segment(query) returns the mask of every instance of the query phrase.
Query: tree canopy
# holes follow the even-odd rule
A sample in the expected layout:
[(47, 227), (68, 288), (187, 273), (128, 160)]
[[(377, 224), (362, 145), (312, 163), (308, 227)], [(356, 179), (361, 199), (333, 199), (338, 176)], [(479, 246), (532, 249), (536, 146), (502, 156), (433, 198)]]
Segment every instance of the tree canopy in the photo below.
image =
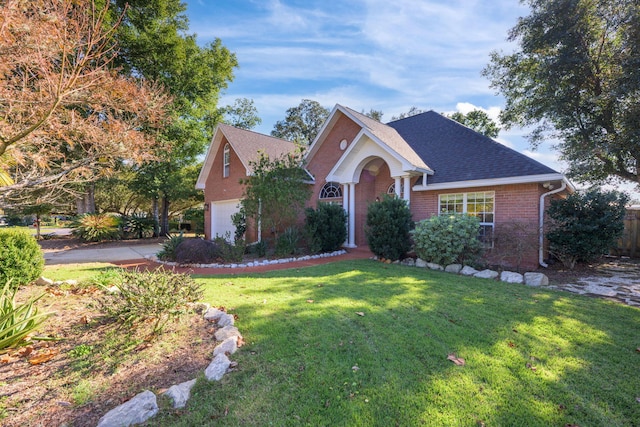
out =
[(506, 126), (535, 126), (530, 138), (534, 145), (551, 136), (561, 140), (557, 145), (562, 159), (569, 162), (569, 175), (583, 182), (600, 182), (615, 177), (639, 184), (640, 158), (640, 6), (636, 0), (525, 0), (531, 10), (530, 15), (519, 19), (517, 25), (510, 30), (508, 40), (518, 42), (519, 48), (513, 53), (492, 52), (490, 63), (483, 72), (490, 78), (493, 86), (506, 98), (506, 106), (501, 115), (501, 122)]
[(244, 98), (239, 98), (234, 101), (233, 105), (228, 105), (220, 109), (225, 118), (224, 119), (225, 123), (229, 124), (238, 128), (250, 130), (262, 123), (262, 119), (259, 117), (257, 108), (256, 108), (252, 99)]
[(120, 49), (116, 62), (125, 74), (144, 78), (161, 84), (172, 96), (171, 112), (173, 121), (160, 132), (154, 132), (153, 137), (162, 144), (163, 148), (155, 151), (155, 159), (146, 163), (136, 171), (138, 175), (134, 181), (136, 188), (145, 190), (154, 201), (162, 200), (161, 233), (168, 233), (169, 204), (177, 198), (191, 197), (190, 191), (183, 191), (182, 185), (195, 187), (195, 181), (186, 184), (178, 172), (197, 161), (197, 157), (203, 153), (212, 136), (213, 128), (222, 118), (217, 104), (220, 93), (233, 78), (233, 71), (238, 65), (236, 57), (217, 39), (203, 46), (198, 45), (196, 35), (188, 33), (189, 23), (185, 13), (186, 5), (178, 0), (113, 0), (114, 8), (124, 16), (116, 34)]
[(290, 108), (286, 111), (286, 118), (276, 123), (271, 133), (272, 136), (284, 139), (305, 145), (311, 144), (317, 135), (329, 115), (330, 111), (315, 100), (303, 99), (298, 106)]
[(426, 112), (425, 111), (415, 106), (413, 106), (406, 112), (401, 113), (397, 116), (392, 116), (391, 121), (399, 120), (405, 118)]
[(280, 158), (271, 159), (262, 152), (258, 160), (249, 163), (254, 172), (241, 183), (245, 185), (244, 193), (241, 204), (246, 216), (261, 224), (263, 230), (271, 230), (277, 236), (287, 227), (295, 224), (311, 194), (311, 186), (306, 182), (308, 175), (302, 166), (303, 162), (302, 151), (286, 155)]
[(150, 81), (117, 74), (112, 67), (117, 52), (114, 37), (121, 15), (114, 14), (109, 24), (109, 8), (97, 6), (93, 1), (53, 0), (6, 0), (0, 8), (0, 151), (0, 172), (6, 185), (0, 186), (0, 198), (6, 200), (27, 188), (49, 188), (51, 197), (60, 192), (72, 191), (75, 184), (95, 179), (99, 171), (107, 170), (121, 157), (138, 162), (149, 156), (149, 147), (156, 142), (140, 129), (158, 129), (168, 122), (166, 107), (170, 98)]
[(460, 123), (490, 138), (496, 138), (500, 132), (500, 128), (484, 111), (476, 109), (464, 114), (460, 112), (456, 112), (446, 116)]

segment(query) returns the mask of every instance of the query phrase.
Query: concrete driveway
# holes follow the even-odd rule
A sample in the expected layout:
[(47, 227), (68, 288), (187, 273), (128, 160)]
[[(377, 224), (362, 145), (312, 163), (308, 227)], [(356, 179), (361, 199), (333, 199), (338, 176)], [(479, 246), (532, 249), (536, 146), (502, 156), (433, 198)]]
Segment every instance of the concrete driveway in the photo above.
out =
[(72, 264), (98, 262), (105, 262), (134, 260), (143, 259), (148, 256), (152, 256), (161, 250), (162, 246), (158, 243), (146, 244), (100, 248), (83, 248), (55, 251), (48, 251), (44, 253), (45, 265)]

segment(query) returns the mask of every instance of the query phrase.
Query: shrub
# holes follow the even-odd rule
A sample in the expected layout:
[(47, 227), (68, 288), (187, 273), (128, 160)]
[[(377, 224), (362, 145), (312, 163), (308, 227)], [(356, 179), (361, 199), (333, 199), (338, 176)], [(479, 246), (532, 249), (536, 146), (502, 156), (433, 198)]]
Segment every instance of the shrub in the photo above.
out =
[(246, 218), (244, 208), (241, 207), (239, 211), (233, 214), (231, 217), (232, 222), (235, 227), (234, 236), (234, 240), (236, 241), (244, 238), (247, 227)]
[(178, 233), (180, 234), (175, 235), (167, 234), (167, 241), (163, 242), (161, 251), (157, 255), (160, 260), (169, 261), (176, 261), (176, 252), (177, 248), (185, 239), (182, 232)]
[(220, 249), (216, 243), (198, 238), (189, 238), (183, 240), (176, 248), (174, 261), (183, 264), (196, 264), (211, 263), (220, 257)]
[(616, 191), (610, 191), (604, 192), (596, 187), (585, 191), (578, 191), (563, 199), (552, 200), (547, 212), (551, 220), (551, 229), (546, 235), (549, 241), (549, 252), (556, 257), (568, 268), (573, 268), (577, 262), (582, 261), (589, 262), (607, 253), (614, 246), (617, 239), (623, 234), (624, 226), (625, 206), (629, 199), (627, 195)]
[(246, 243), (244, 239), (238, 239), (233, 242), (235, 243), (230, 243), (227, 239), (231, 237), (229, 232), (226, 239), (222, 237), (217, 237), (213, 240), (218, 249), (219, 258), (221, 258), (223, 262), (241, 262), (243, 259), (246, 247)]
[(19, 230), (0, 230), (0, 283), (4, 284), (11, 279), (12, 287), (18, 287), (30, 283), (39, 277), (42, 273), (44, 266), (44, 259), (40, 247), (34, 237), (23, 231)]
[(516, 267), (516, 270), (520, 271), (525, 257), (532, 254), (537, 253), (539, 241), (539, 225), (536, 223), (516, 220), (496, 225), (493, 237), (494, 237), (495, 247), (488, 252), (488, 258), (490, 262), (505, 265), (511, 265)]
[(373, 253), (378, 256), (393, 260), (397, 260), (403, 258), (411, 247), (410, 229), (414, 226), (409, 208), (405, 200), (390, 196), (384, 195), (382, 200), (369, 205), (367, 213), (365, 234), (370, 248)]
[(17, 287), (11, 284), (11, 280), (6, 280), (0, 292), (0, 353), (5, 349), (19, 345), (24, 338), (42, 324), (51, 313), (46, 313), (38, 314), (35, 304), (44, 294), (30, 299), (22, 304), (16, 305), (15, 300), (15, 294), (17, 291)]
[(298, 229), (294, 227), (287, 227), (283, 233), (279, 235), (276, 241), (275, 252), (276, 256), (284, 256), (296, 254), (298, 250), (298, 246), (300, 239), (300, 233)]
[(190, 208), (185, 211), (183, 215), (183, 219), (192, 223), (193, 227), (193, 231), (196, 235), (200, 235), (204, 234), (204, 207), (199, 207), (197, 208)]
[(258, 257), (265, 257), (267, 253), (268, 247), (267, 241), (263, 239), (258, 242), (253, 243), (247, 246), (247, 251), (252, 254), (254, 254)]
[(138, 214), (134, 214), (123, 219), (125, 231), (139, 239), (152, 236), (154, 232), (156, 226), (156, 222), (153, 217), (148, 217), (145, 215)]
[(334, 204), (321, 203), (316, 210), (309, 208), (306, 209), (306, 215), (305, 232), (307, 236), (310, 251), (314, 253), (319, 252), (329, 252), (337, 250), (343, 245), (347, 237), (347, 230), (346, 225), (347, 215), (341, 205)]
[(455, 263), (470, 264), (476, 260), (481, 251), (481, 244), (478, 238), (480, 229), (478, 217), (466, 215), (441, 215), (420, 221), (413, 232), (416, 255), (426, 261), (443, 265), (447, 265)]
[(107, 214), (91, 213), (82, 215), (73, 222), (71, 226), (73, 235), (83, 240), (94, 242), (109, 240), (117, 240), (121, 237), (119, 227), (120, 223), (119, 218)]
[(202, 296), (201, 285), (197, 284), (189, 275), (160, 270), (140, 272), (124, 270), (121, 275), (121, 281), (115, 285), (119, 291), (107, 293), (97, 299), (98, 306), (106, 315), (128, 327), (139, 327), (151, 321), (152, 334), (159, 334), (169, 320), (175, 319), (188, 312), (187, 304), (199, 300)]

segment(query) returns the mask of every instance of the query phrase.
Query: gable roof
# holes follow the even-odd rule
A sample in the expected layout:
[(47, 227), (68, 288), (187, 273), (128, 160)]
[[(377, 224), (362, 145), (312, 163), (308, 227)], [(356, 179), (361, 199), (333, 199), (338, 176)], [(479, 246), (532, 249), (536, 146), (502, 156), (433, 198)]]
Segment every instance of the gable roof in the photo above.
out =
[(429, 166), (435, 173), (428, 178), (429, 185), (465, 181), (475, 181), (541, 175), (560, 175), (558, 172), (465, 126), (434, 111), (423, 113), (388, 123), (387, 126), (393, 128)]
[(395, 129), (379, 122), (363, 114), (337, 103), (307, 152), (306, 158), (308, 162), (316, 153), (322, 141), (333, 126), (341, 114), (349, 118), (362, 128), (360, 134), (364, 133), (379, 144), (386, 146), (392, 152), (397, 156), (402, 158), (411, 165), (411, 169), (423, 172), (431, 172), (429, 167)]
[(215, 156), (218, 151), (224, 137), (241, 161), (246, 170), (247, 175), (252, 174), (251, 163), (259, 159), (261, 153), (265, 153), (269, 158), (273, 159), (281, 157), (294, 151), (297, 146), (293, 143), (282, 139), (235, 127), (221, 123), (215, 129), (211, 144), (210, 144), (199, 176), (196, 185), (196, 189), (204, 189), (205, 183), (212, 168)]

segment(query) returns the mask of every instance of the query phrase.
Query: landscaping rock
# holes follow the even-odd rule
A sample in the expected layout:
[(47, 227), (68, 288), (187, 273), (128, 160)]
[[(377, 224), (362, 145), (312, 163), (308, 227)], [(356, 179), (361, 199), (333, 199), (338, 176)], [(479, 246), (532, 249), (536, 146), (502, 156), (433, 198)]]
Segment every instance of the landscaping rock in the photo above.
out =
[(511, 283), (515, 283), (519, 284), (523, 283), (524, 280), (523, 275), (515, 272), (505, 271), (503, 271), (500, 275), (500, 279), (502, 282)]
[(426, 268), (428, 263), (425, 261), (419, 258), (417, 258), (415, 262), (415, 266), (421, 268)]
[(468, 266), (464, 266), (460, 272), (461, 275), (470, 276), (472, 276), (478, 273), (478, 270), (477, 270), (472, 267)]
[(194, 313), (199, 314), (203, 314), (207, 312), (210, 308), (210, 304), (209, 303), (201, 302), (194, 302), (196, 303), (192, 303), (188, 306), (193, 310)]
[(242, 337), (238, 329), (234, 326), (225, 326), (215, 332), (214, 336), (217, 341), (223, 341), (227, 339), (227, 338), (234, 337), (238, 338)]
[(52, 286), (54, 283), (54, 281), (45, 277), (41, 276), (35, 282), (36, 285), (43, 286)]
[(192, 380), (184, 382), (180, 384), (171, 386), (164, 394), (172, 400), (174, 409), (183, 408), (186, 404), (190, 396), (191, 389), (192, 389), (196, 382), (196, 379), (192, 379)]
[(143, 423), (158, 413), (159, 409), (157, 403), (155, 394), (148, 389), (123, 404), (113, 409), (103, 416), (99, 421), (97, 427), (126, 427), (137, 424)]
[(541, 273), (528, 272), (524, 274), (524, 281), (525, 285), (530, 286), (538, 287), (539, 286), (548, 286), (549, 282), (548, 278), (545, 274)]
[(218, 320), (221, 316), (225, 314), (225, 312), (220, 310), (216, 308), (208, 308), (204, 314), (204, 319), (210, 321), (218, 321)]
[(405, 266), (409, 266), (411, 267), (415, 266), (415, 260), (412, 258), (406, 258), (401, 261), (401, 264)]
[(206, 378), (210, 381), (219, 381), (226, 373), (231, 363), (227, 356), (224, 354), (218, 354), (209, 365), (205, 370), (205, 374)]
[(427, 267), (432, 270), (437, 270), (442, 271), (445, 269), (441, 265), (433, 263), (427, 263)]
[(474, 277), (480, 278), (491, 279), (496, 279), (499, 275), (499, 273), (495, 271), (488, 269), (486, 269), (474, 274)]
[(458, 274), (461, 270), (462, 269), (462, 265), (458, 264), (450, 264), (445, 267), (445, 271), (449, 273), (451, 273)]
[(224, 354), (229, 355), (233, 354), (237, 351), (237, 347), (238, 337), (230, 337), (225, 340), (221, 343), (216, 346), (213, 352), (214, 357), (220, 354)]
[(234, 324), (234, 319), (233, 315), (232, 315), (225, 313), (217, 319), (217, 325), (220, 327), (233, 326)]

